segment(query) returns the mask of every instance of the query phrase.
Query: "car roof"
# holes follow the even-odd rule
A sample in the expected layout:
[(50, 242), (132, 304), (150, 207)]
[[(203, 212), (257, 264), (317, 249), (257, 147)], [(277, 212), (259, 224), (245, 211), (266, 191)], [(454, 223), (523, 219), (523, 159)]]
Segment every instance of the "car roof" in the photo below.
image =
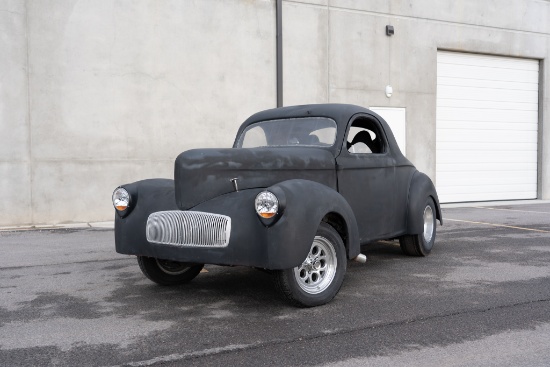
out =
[(373, 113), (373, 112), (363, 107), (349, 104), (343, 104), (330, 103), (326, 104), (313, 104), (292, 106), (276, 108), (263, 111), (254, 114), (247, 119), (242, 125), (240, 130), (244, 130), (249, 125), (261, 121), (290, 118), (299, 118), (315, 116), (316, 117), (327, 117), (333, 119), (338, 124), (338, 128), (346, 126), (351, 117), (358, 113)]
[[(244, 130), (250, 125), (258, 122), (271, 120), (293, 118), (316, 117), (327, 117), (333, 119), (337, 124), (337, 141), (343, 141), (345, 132), (349, 121), (356, 115), (360, 114), (373, 116), (378, 120), (385, 132), (390, 148), (390, 153), (400, 161), (410, 164), (402, 154), (390, 128), (386, 121), (380, 116), (374, 112), (366, 108), (360, 106), (349, 104), (328, 103), (324, 104), (314, 104), (300, 105), (276, 108), (258, 112), (249, 117), (240, 127), (233, 147), (237, 147), (237, 140)], [(339, 154), (342, 144), (340, 143), (333, 146), (335, 157)]]

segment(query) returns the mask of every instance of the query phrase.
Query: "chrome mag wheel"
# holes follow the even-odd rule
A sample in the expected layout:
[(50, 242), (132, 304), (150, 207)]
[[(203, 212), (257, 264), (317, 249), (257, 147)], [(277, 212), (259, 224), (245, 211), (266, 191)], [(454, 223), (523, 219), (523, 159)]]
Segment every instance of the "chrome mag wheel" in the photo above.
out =
[(430, 243), (431, 242), (434, 231), (434, 214), (431, 206), (427, 205), (425, 208), (423, 216), (424, 222), (424, 229), (423, 233), (424, 239), (426, 243)]
[(319, 294), (328, 288), (332, 282), (335, 276), (338, 263), (337, 258), (336, 251), (332, 243), (327, 239), (320, 236), (316, 236), (308, 255), (304, 261), (300, 266), (294, 268), (294, 275), (299, 286), (302, 290), (309, 294)]

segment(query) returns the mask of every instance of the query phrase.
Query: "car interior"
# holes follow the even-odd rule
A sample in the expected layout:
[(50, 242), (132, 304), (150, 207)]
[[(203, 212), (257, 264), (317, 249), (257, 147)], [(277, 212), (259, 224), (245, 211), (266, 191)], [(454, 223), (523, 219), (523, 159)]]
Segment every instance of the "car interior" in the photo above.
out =
[(377, 125), (373, 120), (365, 118), (357, 118), (352, 124), (348, 133), (347, 144), (348, 151), (353, 154), (368, 154), (372, 153), (377, 154), (384, 152), (384, 144), (379, 131), (380, 131)]

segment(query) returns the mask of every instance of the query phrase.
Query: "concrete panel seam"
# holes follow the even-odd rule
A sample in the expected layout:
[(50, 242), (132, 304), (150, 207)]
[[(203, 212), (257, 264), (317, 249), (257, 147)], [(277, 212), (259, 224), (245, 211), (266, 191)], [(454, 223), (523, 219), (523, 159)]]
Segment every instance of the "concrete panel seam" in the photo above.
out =
[(371, 11), (369, 11), (329, 5), (330, 9), (335, 10), (352, 13), (359, 14), (365, 14), (380, 17), (390, 17), (393, 19), (414, 20), (418, 20), (432, 22), (440, 24), (448, 24), (456, 26), (467, 27), (505, 31), (505, 32), (523, 34), (549, 35), (550, 33), (530, 31), (526, 31), (522, 30), (491, 26), (466, 23), (442, 20), (437, 19), (413, 16), (395, 15), (395, 14)]
[[(474, 55), (487, 56), (500, 56), (510, 58), (521, 59), (536, 60), (541, 61), (544, 59), (544, 55), (537, 56), (521, 54), (513, 53), (499, 52), (491, 53), (479, 51), (466, 50), (463, 48), (457, 48), (449, 47), (438, 45), (436, 51), (452, 52), (461, 53), (466, 53)], [(539, 51), (544, 52), (546, 50), (541, 50)], [(536, 52), (540, 50), (533, 51)]]
[(28, 11), (28, 0), (25, 0), (24, 7), (25, 5), (25, 31), (26, 53), (26, 66), (27, 88), (27, 121), (28, 131), (27, 129), (28, 136), (27, 145), (28, 149), (29, 171), (29, 177), (30, 181), (29, 186), (30, 213), (30, 217), (31, 223), (34, 223), (34, 206), (33, 193), (34, 171), (33, 165), (32, 146), (32, 136), (31, 113), (30, 83), (30, 75), (29, 52), (29, 34)]
[[(328, 5), (314, 4), (301, 1), (297, 0), (284, 0), (283, 3), (290, 5), (292, 4), (311, 8), (320, 9), (325, 9), (329, 6)], [(327, 1), (330, 2), (330, 0)]]
[(16, 15), (23, 15), (23, 13), (18, 12), (5, 9), (0, 9), (0, 12)]

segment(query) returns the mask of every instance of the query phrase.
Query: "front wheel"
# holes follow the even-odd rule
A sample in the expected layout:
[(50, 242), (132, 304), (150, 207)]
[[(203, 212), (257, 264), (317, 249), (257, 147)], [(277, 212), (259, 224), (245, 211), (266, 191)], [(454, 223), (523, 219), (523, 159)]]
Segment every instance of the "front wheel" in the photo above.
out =
[(433, 200), (430, 196), (427, 200), (423, 213), (423, 231), (421, 234), (413, 235), (406, 235), (399, 238), (400, 245), (402, 250), (406, 255), (413, 256), (427, 256), (431, 251), (435, 241), (436, 231), (436, 224), (435, 205)]
[(346, 270), (347, 264), (346, 252), (342, 239), (336, 230), (327, 223), (321, 222), (316, 234), (309, 252), (302, 264), (292, 269), (280, 270), (273, 272), (275, 286), (282, 295), (294, 305), (300, 307), (311, 307), (324, 304), (332, 300), (339, 290), (342, 284)]
[(202, 269), (204, 265), (202, 264), (188, 263), (166, 260), (143, 256), (138, 256), (137, 258), (140, 269), (147, 278), (156, 283), (162, 285), (175, 285), (187, 283), (196, 277)]

